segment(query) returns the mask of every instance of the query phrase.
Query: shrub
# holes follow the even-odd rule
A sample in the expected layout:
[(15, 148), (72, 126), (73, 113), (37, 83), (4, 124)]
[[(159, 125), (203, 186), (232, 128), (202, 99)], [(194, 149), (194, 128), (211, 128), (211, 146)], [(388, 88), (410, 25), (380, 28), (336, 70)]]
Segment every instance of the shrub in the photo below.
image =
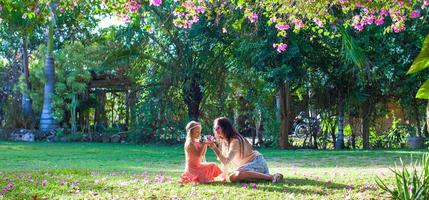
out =
[[(429, 200), (429, 154), (425, 154), (422, 158), (421, 162), (411, 162), (410, 167), (412, 169), (408, 169), (401, 160), (401, 168), (391, 169), (395, 176), (395, 181), (392, 188), (378, 177), (377, 176), (376, 182), (379, 187), (386, 192), (389, 193), (392, 199), (407, 200)], [(417, 169), (422, 166), (421, 170)]]
[(386, 146), (389, 148), (400, 148), (404, 146), (406, 139), (407, 134), (411, 132), (412, 130), (409, 125), (401, 125), (397, 123), (395, 120), (391, 128), (389, 128), (387, 136), (385, 138)]

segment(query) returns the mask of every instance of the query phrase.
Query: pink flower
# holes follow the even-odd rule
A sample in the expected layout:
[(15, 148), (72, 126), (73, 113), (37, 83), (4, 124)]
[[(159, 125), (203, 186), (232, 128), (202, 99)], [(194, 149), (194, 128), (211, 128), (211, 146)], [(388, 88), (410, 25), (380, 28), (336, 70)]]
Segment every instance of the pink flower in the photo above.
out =
[(247, 188), (247, 184), (244, 184), (244, 183), (239, 186), (242, 188)]
[(257, 21), (259, 17), (257, 13), (251, 13), (250, 16), (246, 17), (251, 21), (249, 22), (253, 23)]
[(414, 186), (410, 185), (408, 187), (408, 192), (411, 193), (412, 193), (413, 187)]
[(253, 189), (257, 189), (257, 184), (255, 183), (251, 183), (251, 185)]
[(333, 181), (329, 180), (324, 183), (328, 184), (332, 184), (332, 182)]
[(410, 14), (410, 18), (414, 19), (420, 17), (420, 11), (416, 10), (412, 11)]
[(393, 25), (392, 26), (392, 30), (396, 33), (398, 33), (404, 30), (405, 30), (405, 25), (402, 23), (397, 23)]
[(283, 43), (279, 43), (277, 44), (273, 44), (273, 48), (277, 48), (275, 49), (280, 53), (281, 53), (287, 50), (288, 46), (288, 45)]
[(61, 13), (64, 13), (65, 11), (64, 7), (63, 9), (62, 7), (60, 10)]
[(296, 28), (303, 28), (304, 27), (304, 23), (300, 20), (296, 19), (293, 19), (292, 21), (295, 25)]
[(363, 17), (362, 22), (363, 23), (367, 25), (372, 25), (370, 24), (374, 23), (374, 16), (370, 16), (372, 15)]
[(150, 0), (149, 5), (152, 6), (160, 6), (162, 4), (162, 0)]
[(131, 18), (129, 18), (131, 17), (125, 14), (123, 15), (122, 16), (122, 21), (127, 22), (129, 22)]
[(38, 4), (36, 4), (34, 10), (35, 14), (37, 14), (37, 16), (40, 12), (40, 10)]
[(351, 185), (347, 185), (346, 188), (348, 190), (352, 190), (353, 188), (353, 186)]
[(315, 24), (319, 26), (321, 28), (325, 27), (324, 26), (323, 22), (319, 19), (318, 18), (314, 18), (313, 20)]
[(137, 11), (137, 10), (141, 8), (141, 5), (134, 0), (132, 0), (127, 4), (129, 5), (127, 5), (131, 13), (133, 13)]
[(340, 0), (340, 4), (345, 4), (347, 1), (348, 0)]
[(42, 187), (46, 187), (47, 181), (48, 180), (43, 180), (42, 183)]
[(356, 24), (354, 27), (356, 30), (360, 32), (360, 31), (364, 30), (364, 25), (360, 24)]
[(6, 182), (10, 182), (10, 178), (8, 177), (4, 180), (6, 180)]
[(196, 12), (199, 13), (204, 13), (205, 12), (205, 8), (201, 6), (197, 6), (195, 9)]
[(283, 25), (277, 24), (275, 27), (279, 30), (282, 31), (291, 29), (289, 28), (291, 27), (287, 24), (281, 24)]
[(387, 16), (388, 15), (388, 11), (385, 9), (384, 8), (380, 9), (380, 13), (379, 11), (380, 16)]
[(212, 142), (213, 141), (215, 140), (214, 136), (210, 135), (208, 135), (207, 138), (207, 140)]
[(182, 5), (182, 6), (187, 7), (193, 7), (194, 5), (194, 3), (190, 1), (185, 1), (187, 2), (183, 2)]
[(384, 25), (384, 17), (380, 16), (375, 19), (375, 24), (378, 26), (382, 25), (383, 23)]

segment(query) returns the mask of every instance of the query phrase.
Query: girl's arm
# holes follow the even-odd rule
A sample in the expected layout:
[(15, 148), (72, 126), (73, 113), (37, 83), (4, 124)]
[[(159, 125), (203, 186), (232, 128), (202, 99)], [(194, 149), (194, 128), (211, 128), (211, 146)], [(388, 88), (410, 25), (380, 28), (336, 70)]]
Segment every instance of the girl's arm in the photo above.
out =
[(202, 149), (201, 156), (202, 158), (201, 157), (202, 162), (206, 162), (206, 158), (207, 144), (202, 144)]
[(190, 142), (186, 144), (186, 147), (187, 151), (188, 151), (193, 154), (199, 157), (203, 156), (204, 155), (206, 150), (204, 150), (208, 147), (206, 145), (202, 145), (201, 148), (194, 147), (196, 146), (191, 142)]

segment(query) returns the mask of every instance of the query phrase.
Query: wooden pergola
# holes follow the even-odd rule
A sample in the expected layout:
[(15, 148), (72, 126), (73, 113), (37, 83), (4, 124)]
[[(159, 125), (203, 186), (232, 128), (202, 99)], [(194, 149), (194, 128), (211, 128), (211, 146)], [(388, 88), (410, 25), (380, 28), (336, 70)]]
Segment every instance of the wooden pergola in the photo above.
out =
[[(125, 118), (125, 131), (130, 127), (130, 118), (135, 119), (129, 115), (135, 113), (133, 109), (135, 109), (136, 97), (136, 90), (135, 83), (130, 80), (130, 79), (123, 75), (116, 75), (107, 73), (101, 74), (96, 74), (95, 72), (91, 72), (91, 76), (92, 76), (87, 88), (87, 94), (84, 95), (87, 97), (92, 93), (96, 94), (95, 110), (94, 119), (95, 128), (97, 131), (97, 127), (102, 127), (106, 128), (108, 125), (108, 118), (106, 114), (106, 107), (105, 109), (107, 99), (106, 94), (109, 93), (125, 93)], [(79, 115), (84, 115), (80, 119), (81, 126), (89, 128), (89, 112), (87, 112)], [(114, 123), (112, 120), (112, 124)]]

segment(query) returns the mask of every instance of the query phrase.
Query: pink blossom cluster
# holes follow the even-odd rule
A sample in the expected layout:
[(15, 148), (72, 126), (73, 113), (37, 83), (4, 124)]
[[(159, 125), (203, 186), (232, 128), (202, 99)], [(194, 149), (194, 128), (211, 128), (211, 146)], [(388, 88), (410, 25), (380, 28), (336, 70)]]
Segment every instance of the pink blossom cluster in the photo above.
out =
[(281, 53), (287, 50), (288, 46), (287, 44), (281, 43), (274, 43), (273, 45), (273, 49), (274, 47), (277, 51), (277, 52)]
[(280, 31), (285, 31), (290, 29), (290, 26), (287, 24), (278, 24), (274, 27), (276, 28)]
[(179, 28), (183, 28), (187, 29), (191, 28), (193, 24), (197, 23), (199, 20), (199, 16), (197, 15), (203, 14), (205, 11), (205, 7), (204, 7), (200, 5), (196, 5), (192, 2), (190, 1), (186, 1), (181, 4), (181, 5), (184, 10), (178, 10), (174, 11), (174, 16), (175, 14), (176, 18), (173, 22), (175, 26)]
[(150, 0), (149, 5), (152, 6), (160, 6), (162, 4), (162, 0)]
[(212, 142), (216, 141), (215, 140), (214, 136), (210, 135), (208, 135), (207, 138), (208, 141)]
[(142, 6), (143, 5), (139, 4), (136, 0), (133, 0), (129, 1), (126, 5), (126, 6), (132, 14), (133, 13), (134, 13), (138, 11)]
[(324, 26), (323, 22), (318, 18), (314, 18), (313, 20), (315, 24), (321, 28), (325, 27)]
[(16, 186), (15, 185), (14, 183), (10, 183), (4, 187), (0, 192), (0, 196), (2, 196), (8, 191), (14, 190), (12, 189)]
[(292, 21), (294, 24), (296, 29), (299, 29), (304, 27), (304, 24), (301, 20), (297, 19), (292, 19)]
[(259, 15), (257, 13), (253, 12), (251, 13), (247, 16), (247, 19), (252, 23), (254, 23), (258, 21), (259, 17)]
[[(276, 23), (275, 28), (280, 32), (282, 32), (290, 30), (293, 27), (287, 23), (283, 22), (279, 22), (279, 21), (276, 17), (272, 17), (271, 19), (270, 17), (270, 22), (275, 23)], [(305, 26), (303, 22), (301, 20), (294, 18), (292, 19), (289, 20), (291, 21), (294, 26), (294, 30), (298, 30), (304, 27)], [(324, 25), (322, 24), (321, 24), (322, 26)]]

